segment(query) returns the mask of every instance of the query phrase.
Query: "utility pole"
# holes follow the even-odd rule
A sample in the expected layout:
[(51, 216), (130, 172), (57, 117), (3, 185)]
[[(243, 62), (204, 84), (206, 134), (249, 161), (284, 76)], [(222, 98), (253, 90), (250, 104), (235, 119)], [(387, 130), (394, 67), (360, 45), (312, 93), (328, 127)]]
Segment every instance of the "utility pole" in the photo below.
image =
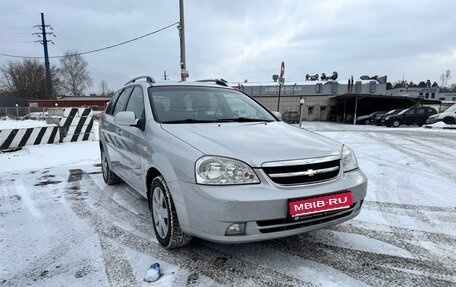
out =
[(46, 90), (45, 95), (49, 98), (53, 97), (52, 96), (52, 85), (51, 80), (50, 65), (48, 51), (48, 42), (51, 42), (53, 44), (52, 40), (47, 40), (47, 35), (51, 35), (55, 36), (53, 32), (46, 32), (46, 28), (51, 28), (49, 29), (53, 30), (51, 26), (49, 25), (45, 25), (44, 14), (45, 13), (41, 13), (41, 25), (36, 25), (33, 27), (37, 27), (42, 31), (39, 33), (32, 33), (43, 39), (35, 42), (39, 42), (43, 45), (44, 49), (45, 64), (46, 78)]
[(180, 47), (180, 59), (181, 77), (181, 81), (185, 81), (188, 76), (189, 76), (186, 65), (185, 48), (185, 35), (184, 14), (184, 5), (183, 0), (179, 0), (179, 6), (180, 20), (178, 28), (179, 29)]

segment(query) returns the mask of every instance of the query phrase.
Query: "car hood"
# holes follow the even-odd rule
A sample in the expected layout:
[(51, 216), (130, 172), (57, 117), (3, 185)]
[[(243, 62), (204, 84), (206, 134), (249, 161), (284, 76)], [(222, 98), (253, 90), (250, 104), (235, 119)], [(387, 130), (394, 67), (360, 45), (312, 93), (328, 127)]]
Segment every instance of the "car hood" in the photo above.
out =
[(432, 115), (428, 118), (435, 118), (442, 119), (448, 116), (453, 117), (455, 117), (456, 114), (453, 112), (443, 112), (441, 113)]
[(254, 167), (259, 167), (266, 162), (314, 158), (330, 156), (340, 156), (342, 144), (320, 135), (287, 124), (282, 122), (271, 122), (269, 123), (216, 123), (194, 124), (162, 124), (162, 128), (166, 131), (197, 149), (205, 154), (223, 156), (238, 159), (243, 161)]
[(372, 117), (371, 115), (365, 115), (357, 117), (357, 120), (363, 120), (368, 119)]

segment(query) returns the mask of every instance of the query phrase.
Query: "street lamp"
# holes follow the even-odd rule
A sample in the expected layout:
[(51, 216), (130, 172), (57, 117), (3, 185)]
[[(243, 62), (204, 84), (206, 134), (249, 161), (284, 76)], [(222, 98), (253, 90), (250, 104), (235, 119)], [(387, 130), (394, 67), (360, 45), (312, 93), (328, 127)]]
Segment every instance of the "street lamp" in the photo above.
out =
[(16, 104), (15, 103), (16, 109), (16, 115), (18, 118), (18, 106), (20, 105)]
[(302, 121), (303, 109), (305, 101), (305, 99), (301, 97), (299, 104), (300, 102), (300, 115), (299, 126), (301, 129), (302, 125)]

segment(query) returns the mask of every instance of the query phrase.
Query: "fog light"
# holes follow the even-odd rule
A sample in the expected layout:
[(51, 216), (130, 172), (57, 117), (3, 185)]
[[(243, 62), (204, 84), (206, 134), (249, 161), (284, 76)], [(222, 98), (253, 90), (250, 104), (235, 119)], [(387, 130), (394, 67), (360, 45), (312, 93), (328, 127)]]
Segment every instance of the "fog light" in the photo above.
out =
[(245, 223), (234, 223), (229, 226), (226, 231), (226, 235), (235, 235), (244, 234), (245, 230)]

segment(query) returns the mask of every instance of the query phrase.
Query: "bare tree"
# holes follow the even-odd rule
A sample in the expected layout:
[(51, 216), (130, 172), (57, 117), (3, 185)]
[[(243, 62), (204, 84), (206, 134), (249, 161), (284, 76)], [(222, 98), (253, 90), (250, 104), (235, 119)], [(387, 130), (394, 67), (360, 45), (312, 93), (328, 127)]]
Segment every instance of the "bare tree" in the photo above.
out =
[(65, 92), (69, 93), (70, 95), (77, 96), (83, 95), (88, 88), (92, 86), (92, 82), (87, 68), (88, 64), (86, 60), (76, 51), (67, 51), (64, 55), (64, 57), (60, 59), (60, 68), (62, 79), (62, 86)]
[[(0, 88), (4, 94), (27, 99), (47, 98), (46, 92), (46, 75), (44, 66), (37, 59), (24, 59), (22, 62), (18, 61), (15, 62), (11, 61), (1, 66), (0, 69), (1, 74), (0, 79)], [(58, 69), (55, 67), (51, 67), (51, 80), (54, 95), (58, 94), (60, 80), (58, 77)]]
[(447, 70), (443, 73), (441, 74), (440, 79), (442, 84), (441, 85), (442, 88), (446, 88), (448, 84), (448, 82), (451, 77), (451, 72), (449, 69)]
[(100, 94), (104, 96), (106, 96), (109, 92), (108, 86), (106, 81), (104, 80), (103, 79), (100, 83)]

